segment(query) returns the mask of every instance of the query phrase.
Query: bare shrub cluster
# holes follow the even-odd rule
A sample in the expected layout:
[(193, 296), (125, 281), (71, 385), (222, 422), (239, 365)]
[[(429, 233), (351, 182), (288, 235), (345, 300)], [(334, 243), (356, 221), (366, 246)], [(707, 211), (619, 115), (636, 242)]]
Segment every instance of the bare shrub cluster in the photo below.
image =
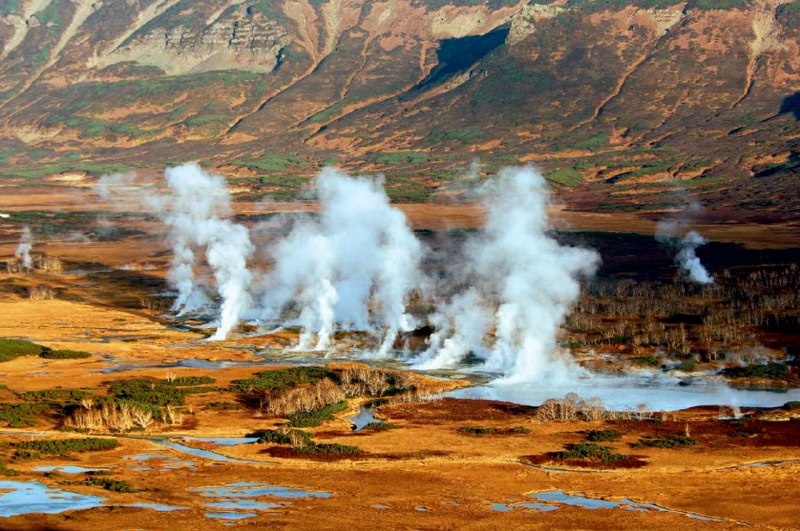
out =
[(327, 377), (313, 384), (294, 387), (269, 396), (266, 408), (266, 412), (274, 416), (285, 416), (300, 412), (308, 412), (317, 410), (328, 405), (343, 401), (346, 397), (346, 392)]
[(146, 297), (142, 297), (140, 300), (140, 305), (142, 309), (156, 311), (160, 311), (168, 309), (172, 305), (171, 301), (169, 297), (161, 296), (150, 296)]
[(39, 254), (32, 257), (33, 261), (33, 268), (26, 268), (23, 263), (19, 258), (11, 258), (6, 263), (6, 272), (9, 274), (17, 274), (30, 272), (35, 270), (51, 274), (61, 274), (63, 271), (63, 263), (61, 258)]
[(581, 297), (566, 323), (567, 340), (572, 348), (612, 348), (636, 355), (650, 354), (659, 351), (667, 355), (685, 359), (695, 356), (704, 361), (716, 362), (730, 352), (743, 346), (755, 346), (758, 342), (756, 336), (761, 331), (790, 331), (799, 327), (800, 291), (791, 288), (800, 282), (800, 267), (793, 263), (779, 266), (765, 266), (750, 272), (725, 270), (717, 275), (717, 284), (699, 286), (680, 282), (659, 282), (624, 280), (598, 280), (583, 289)]
[[(152, 410), (121, 402), (105, 402), (97, 405), (92, 399), (84, 399), (79, 407), (64, 419), (64, 426), (71, 428), (96, 432), (103, 431), (123, 433), (135, 428), (146, 429), (157, 422)], [(172, 425), (179, 425), (183, 423), (183, 414), (175, 407), (168, 405), (160, 411), (160, 417), (165, 424)]]
[(51, 300), (55, 298), (55, 290), (49, 286), (43, 285), (37, 285), (39, 286), (28, 287), (28, 298), (33, 301), (44, 300)]
[(562, 399), (549, 399), (542, 404), (536, 411), (536, 419), (544, 421), (574, 421), (578, 420), (593, 421), (601, 420), (605, 417), (606, 411), (602, 403), (599, 398), (581, 399), (576, 393), (569, 393)]

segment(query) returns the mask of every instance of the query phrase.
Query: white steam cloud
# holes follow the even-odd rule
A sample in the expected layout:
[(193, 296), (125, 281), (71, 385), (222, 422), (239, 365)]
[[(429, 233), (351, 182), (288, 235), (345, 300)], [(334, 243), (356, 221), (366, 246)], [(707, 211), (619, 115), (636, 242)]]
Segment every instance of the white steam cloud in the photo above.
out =
[(675, 262), (689, 281), (702, 284), (712, 284), (714, 280), (702, 263), (696, 253), (697, 248), (708, 243), (695, 229), (685, 232), (694, 215), (699, 214), (702, 210), (702, 206), (696, 202), (691, 202), (671, 219), (661, 221), (657, 224), (656, 233), (656, 239), (661, 242), (672, 245), (676, 244), (675, 240), (683, 232), (684, 236), (677, 242), (678, 251), (675, 256)]
[[(203, 253), (216, 281), (216, 290), (221, 301), (219, 325), (211, 340), (225, 339), (251, 304), (249, 288), (253, 277), (247, 267), (247, 260), (254, 250), (246, 227), (226, 219), (231, 213), (229, 192), (222, 177), (204, 171), (196, 164), (190, 163), (165, 170), (169, 194), (138, 193), (138, 198), (153, 209), (169, 229), (169, 240), (172, 246), (173, 256), (168, 277), (169, 284), (178, 291), (173, 309), (182, 314), (211, 306), (206, 290), (206, 283), (197, 277), (196, 268)], [(98, 187), (100, 194), (106, 196), (115, 191), (130, 189), (134, 178), (130, 175), (103, 176)]]
[(34, 242), (32, 232), (28, 226), (24, 226), (20, 238), (18, 245), (15, 251), (15, 257), (21, 261), (22, 268), (29, 270), (33, 268), (33, 261), (30, 253)]
[[(550, 228), (547, 210), (549, 195), (545, 179), (532, 167), (502, 169), (497, 178), (482, 189), (483, 201), (489, 215), (485, 227), (468, 245), (466, 270), (472, 287), (441, 306), (432, 319), (438, 331), (432, 336), (429, 349), (414, 360), (416, 367), (429, 369), (449, 366), (471, 354), (484, 359), (484, 368), (504, 375), (507, 381), (540, 380), (547, 375), (563, 374), (566, 361), (559, 353), (557, 335), (560, 326), (580, 293), (579, 277), (594, 274), (600, 257), (592, 250), (561, 245), (546, 232)], [(493, 329), (494, 335), (487, 345), (487, 337)]]
[(692, 282), (703, 284), (710, 284), (714, 282), (714, 278), (710, 275), (697, 256), (695, 251), (697, 247), (704, 245), (706, 241), (700, 234), (695, 231), (689, 231), (680, 243), (680, 249), (676, 256), (676, 261), (681, 268)]
[(319, 219), (299, 224), (270, 250), (276, 265), (264, 284), (267, 290), (263, 300), (263, 319), (277, 319), (293, 302), (300, 310), (300, 323), (303, 329), (298, 349), (326, 350), (331, 346), (332, 336), (337, 328), (349, 330), (372, 330), (377, 327), (384, 331), (378, 355), (387, 355), (399, 332), (413, 329), (413, 321), (406, 311), (406, 296), (417, 285), (421, 248), (402, 212), (392, 207), (380, 181), (363, 177), (355, 179), (332, 168), (324, 168), (315, 183), (322, 209)]

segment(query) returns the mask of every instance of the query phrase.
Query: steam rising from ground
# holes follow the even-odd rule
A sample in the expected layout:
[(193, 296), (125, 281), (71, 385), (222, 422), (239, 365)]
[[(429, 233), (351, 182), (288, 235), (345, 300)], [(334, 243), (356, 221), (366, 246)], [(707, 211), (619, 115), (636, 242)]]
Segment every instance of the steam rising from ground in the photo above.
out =
[(33, 261), (30, 254), (33, 244), (33, 238), (31, 230), (28, 226), (24, 226), (20, 238), (18, 245), (15, 251), (15, 257), (21, 261), (21, 265), (23, 269), (27, 269), (29, 270), (33, 268)]
[(676, 261), (691, 281), (703, 284), (710, 284), (714, 282), (713, 278), (708, 272), (696, 255), (696, 248), (705, 244), (706, 240), (695, 231), (689, 231), (681, 241), (680, 249), (676, 256)]
[[(158, 214), (168, 228), (173, 254), (168, 280), (178, 292), (173, 309), (182, 313), (210, 307), (205, 280), (197, 277), (197, 267), (204, 256), (213, 273), (221, 306), (219, 327), (211, 339), (224, 339), (249, 309), (259, 320), (285, 323), (293, 311), (302, 330), (297, 350), (330, 350), (336, 329), (368, 331), (381, 337), (375, 357), (387, 357), (400, 332), (410, 331), (417, 325), (405, 307), (410, 293), (426, 284), (420, 272), (422, 249), (402, 212), (391, 206), (380, 179), (350, 176), (326, 167), (313, 183), (321, 208), (320, 216), (299, 221), (265, 252), (275, 266), (267, 273), (259, 274), (257, 284), (246, 263), (253, 251), (248, 229), (229, 220), (231, 200), (222, 177), (205, 172), (193, 163), (165, 170), (168, 194), (139, 193), (142, 201)], [(535, 169), (530, 167), (503, 170), (479, 191), (488, 215), (485, 228), (467, 242), (464, 263), (454, 262), (448, 286), (469, 285), (441, 302), (429, 320), (435, 327), (428, 349), (413, 360), (417, 368), (449, 367), (473, 354), (484, 361), (483, 369), (503, 374), (508, 381), (541, 379), (566, 374), (568, 363), (557, 347), (557, 331), (580, 293), (579, 278), (593, 274), (600, 258), (594, 251), (561, 245), (547, 234), (550, 228), (547, 212), (549, 197), (546, 181)], [(99, 191), (108, 193), (113, 185), (132, 185), (131, 176), (104, 177)], [(430, 300), (437, 298), (431, 293), (422, 293)]]
[[(559, 353), (556, 338), (559, 327), (580, 293), (579, 277), (593, 274), (600, 259), (594, 251), (561, 245), (546, 233), (550, 227), (547, 212), (549, 196), (545, 179), (532, 167), (518, 169), (505, 169), (481, 191), (488, 218), (483, 231), (468, 244), (466, 269), (471, 287), (441, 305), (431, 321), (438, 329), (431, 339), (429, 349), (413, 361), (416, 367), (429, 369), (449, 366), (471, 354), (483, 359), (485, 369), (502, 373), (508, 381), (535, 380), (564, 374), (567, 361)], [(493, 341), (487, 343), (486, 336), (493, 330)]]
[[(209, 307), (211, 303), (206, 291), (206, 283), (195, 275), (199, 259), (198, 254), (204, 254), (216, 280), (216, 289), (221, 300), (219, 325), (211, 340), (224, 340), (250, 305), (251, 299), (249, 292), (252, 276), (245, 263), (253, 251), (247, 228), (224, 218), (231, 214), (229, 193), (222, 177), (205, 172), (197, 164), (186, 164), (165, 170), (169, 192), (165, 194), (139, 193), (136, 198), (150, 207), (169, 228), (169, 240), (172, 246), (173, 256), (168, 277), (169, 284), (178, 291), (173, 310), (183, 313)], [(115, 175), (102, 177), (98, 190), (103, 195), (108, 196), (113, 192), (124, 190), (135, 182), (132, 175)]]
[(673, 219), (663, 220), (657, 224), (656, 239), (664, 243), (675, 244), (675, 239), (684, 233), (683, 237), (677, 242), (678, 250), (675, 257), (675, 261), (687, 279), (693, 282), (703, 284), (712, 284), (714, 280), (696, 254), (696, 249), (707, 242), (698, 232), (693, 230), (686, 232), (687, 227), (694, 216), (702, 211), (702, 206), (696, 202), (691, 202), (677, 214)]
[(406, 311), (405, 301), (409, 291), (417, 286), (421, 247), (411, 230), (403, 213), (392, 207), (380, 181), (364, 178), (350, 177), (332, 168), (324, 168), (315, 183), (322, 210), (319, 219), (299, 224), (270, 250), (276, 266), (265, 282), (263, 319), (278, 319), (283, 311), (294, 303), (300, 310), (300, 323), (303, 329), (298, 349), (329, 349), (335, 327), (353, 330), (372, 330), (375, 326), (384, 330), (379, 355), (386, 355), (400, 332), (413, 328), (413, 321)]
[(182, 311), (193, 310), (204, 301), (205, 295), (195, 282), (196, 250), (204, 249), (207, 261), (213, 272), (221, 302), (220, 325), (211, 340), (225, 339), (229, 333), (238, 323), (241, 315), (250, 306), (250, 296), (248, 290), (252, 278), (245, 262), (254, 250), (246, 228), (221, 217), (230, 215), (230, 196), (222, 177), (204, 172), (197, 164), (187, 164), (167, 169), (165, 173), (171, 193), (163, 219), (170, 228), (174, 254), (169, 278), (179, 291), (174, 308)]

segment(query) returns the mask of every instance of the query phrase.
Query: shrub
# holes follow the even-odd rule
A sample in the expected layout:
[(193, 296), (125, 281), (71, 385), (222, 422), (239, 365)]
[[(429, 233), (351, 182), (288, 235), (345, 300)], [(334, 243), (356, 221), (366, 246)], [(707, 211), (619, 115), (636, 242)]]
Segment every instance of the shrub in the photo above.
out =
[(25, 340), (11, 339), (0, 339), (0, 362), (5, 361), (9, 361), (18, 357), (25, 356), (33, 356), (40, 355), (45, 348), (41, 346)]
[(492, 427), (480, 427), (468, 426), (464, 426), (457, 429), (459, 432), (468, 434), (473, 435), (484, 435), (495, 434), (499, 429)]
[(19, 428), (17, 427), (31, 426), (35, 424), (35, 417), (42, 414), (46, 408), (43, 404), (28, 404), (6, 403), (0, 403), (0, 420), (8, 423), (9, 427)]
[(548, 399), (537, 408), (536, 413), (537, 418), (544, 421), (552, 421), (556, 420), (569, 421), (582, 420), (593, 421), (602, 419), (606, 413), (605, 409), (599, 399), (595, 398), (583, 400), (575, 393), (569, 393), (562, 399)]
[(205, 376), (187, 376), (185, 377), (177, 377), (167, 381), (168, 384), (179, 387), (188, 386), (197, 386), (214, 384), (216, 381), (213, 377)]
[(226, 411), (238, 411), (243, 409), (242, 405), (236, 402), (228, 401), (214, 401), (206, 404), (209, 408), (221, 410)]
[(724, 369), (723, 374), (732, 378), (766, 378), (770, 379), (786, 377), (789, 373), (789, 368), (785, 364), (773, 362), (761, 365), (756, 365), (744, 367), (736, 367)]
[(6, 462), (0, 461), (0, 475), (5, 476), (15, 476), (19, 475), (19, 472), (15, 470), (7, 468), (7, 467), (5, 463)]
[(660, 364), (659, 359), (655, 356), (649, 355), (651, 356), (644, 356), (635, 358), (634, 360), (638, 365), (645, 366), (656, 366)]
[(125, 402), (117, 402), (107, 399), (96, 405), (90, 400), (83, 401), (80, 408), (75, 408), (72, 412), (64, 421), (64, 427), (80, 431), (100, 430), (104, 428), (110, 431), (122, 433), (134, 429), (147, 429), (156, 419), (168, 421), (172, 424), (182, 424), (182, 415), (174, 410), (168, 404), (164, 410), (146, 404), (136, 405)]
[(184, 405), (186, 394), (193, 394), (214, 391), (213, 387), (197, 386), (184, 386), (178, 381), (186, 381), (196, 377), (191, 377), (172, 380), (138, 379), (115, 381), (109, 387), (109, 392), (115, 399), (131, 402), (138, 405), (162, 406), (173, 405)]
[(270, 396), (267, 411), (274, 416), (287, 416), (302, 412), (308, 412), (321, 409), (326, 406), (343, 401), (346, 397), (345, 391), (329, 379), (325, 378), (312, 385), (304, 385), (282, 391)]
[(370, 423), (362, 427), (360, 431), (385, 431), (400, 428), (397, 425), (386, 421), (379, 421)]
[(27, 459), (37, 459), (42, 455), (38, 452), (31, 450), (23, 449), (15, 450), (14, 457), (16, 459), (22, 460)]
[(315, 383), (324, 378), (328, 378), (338, 383), (337, 374), (323, 367), (294, 367), (294, 368), (260, 372), (252, 378), (232, 381), (229, 391), (247, 394), (257, 391), (279, 391), (295, 387), (302, 384)]
[(43, 390), (31, 391), (21, 393), (17, 396), (28, 402), (64, 405), (77, 404), (88, 395), (88, 392), (80, 389), (47, 389)]
[(458, 429), (459, 432), (477, 436), (490, 435), (526, 434), (531, 433), (531, 430), (523, 426), (519, 426), (511, 428), (481, 427), (479, 426), (463, 426)]
[(613, 448), (590, 443), (578, 443), (565, 446), (566, 450), (552, 454), (552, 457), (559, 460), (586, 460), (599, 461), (605, 463), (619, 461), (626, 459), (627, 455), (616, 453)]
[(658, 436), (647, 436), (637, 442), (634, 446), (639, 447), (668, 448), (677, 448), (685, 446), (692, 446), (697, 444), (697, 440), (683, 435), (662, 435)]
[(91, 357), (90, 353), (84, 351), (66, 350), (44, 350), (38, 355), (42, 358), (49, 359), (82, 359)]
[(40, 440), (19, 442), (13, 444), (18, 453), (25, 451), (54, 455), (66, 455), (69, 451), (80, 452), (95, 451), (106, 450), (116, 448), (119, 444), (116, 439), (108, 438), (82, 438), (78, 439)]
[(104, 477), (90, 477), (84, 479), (81, 483), (84, 485), (98, 486), (110, 491), (124, 493), (130, 493), (139, 492), (136, 488), (127, 482), (127, 481)]
[(755, 436), (766, 433), (766, 429), (763, 427), (755, 427), (748, 429), (738, 429), (733, 431), (728, 434), (729, 437), (742, 438), (746, 438)]
[(620, 430), (609, 429), (607, 430), (590, 430), (586, 432), (586, 440), (593, 442), (605, 442), (616, 441), (620, 438), (621, 434)]
[(292, 414), (286, 417), (289, 421), (289, 425), (295, 427), (313, 427), (321, 425), (324, 422), (332, 419), (335, 414), (347, 409), (348, 405), (346, 400), (344, 400), (310, 411), (303, 411)]
[(272, 430), (260, 430), (249, 435), (259, 438), (258, 443), (264, 443), (269, 442), (277, 444), (290, 444), (294, 446), (305, 446), (312, 443), (312, 438), (310, 434), (302, 430), (286, 429), (276, 429)]
[(362, 451), (358, 446), (343, 445), (335, 443), (311, 443), (306, 445), (294, 448), (294, 453), (321, 455), (356, 455), (362, 453)]
[(791, 410), (800, 409), (800, 401), (789, 401), (783, 405), (783, 408), (787, 410)]

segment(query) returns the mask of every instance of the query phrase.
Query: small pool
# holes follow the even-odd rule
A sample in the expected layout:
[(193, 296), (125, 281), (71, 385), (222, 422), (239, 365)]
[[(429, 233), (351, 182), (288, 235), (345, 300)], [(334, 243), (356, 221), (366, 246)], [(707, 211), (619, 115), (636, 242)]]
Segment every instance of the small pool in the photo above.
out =
[(558, 510), (565, 506), (579, 507), (587, 510), (610, 509), (618, 509), (641, 512), (657, 511), (683, 515), (693, 519), (711, 522), (720, 522), (724, 520), (686, 511), (671, 509), (655, 504), (643, 502), (637, 502), (627, 498), (622, 498), (618, 501), (599, 498), (593, 498), (577, 494), (567, 493), (561, 490), (547, 490), (528, 494), (527, 497), (537, 501), (532, 502), (492, 503), (487, 507), (491, 511), (508, 512), (518, 509), (527, 509), (539, 512), (548, 512)]
[(72, 465), (65, 466), (41, 466), (33, 469), (34, 472), (57, 472), (69, 474), (79, 474), (93, 472), (109, 471), (109, 468), (90, 468)]
[(291, 506), (292, 501), (300, 499), (319, 498), (328, 498), (332, 496), (331, 492), (315, 491), (309, 491), (257, 482), (236, 482), (220, 486), (193, 488), (188, 491), (199, 493), (201, 497), (211, 499), (202, 507), (212, 510), (204, 515), (209, 518), (231, 520), (240, 520), (254, 517), (258, 514), (251, 511), (264, 512)]
[(181, 438), (181, 440), (189, 442), (193, 441), (200, 442), (206, 442), (221, 446), (233, 446), (257, 443), (260, 437), (192, 437), (186, 436)]
[[(67, 491), (54, 487), (49, 487), (39, 482), (5, 481), (0, 481), (0, 491), (9, 491), (0, 493), (0, 518), (4, 518), (35, 513), (55, 514), (73, 510), (82, 510), (109, 506), (105, 504), (106, 498), (90, 495), (86, 495)], [(154, 510), (159, 512), (181, 510), (187, 508), (160, 504), (143, 502), (124, 505), (122, 506)]]

